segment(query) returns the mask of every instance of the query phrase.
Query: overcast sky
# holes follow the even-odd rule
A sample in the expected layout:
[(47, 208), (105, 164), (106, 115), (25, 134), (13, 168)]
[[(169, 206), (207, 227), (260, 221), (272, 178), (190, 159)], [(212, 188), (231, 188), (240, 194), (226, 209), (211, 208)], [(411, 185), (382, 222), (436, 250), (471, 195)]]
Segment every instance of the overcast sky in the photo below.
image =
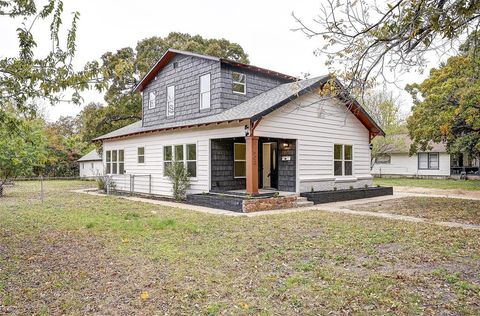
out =
[[(171, 1), (137, 0), (138, 1), (110, 0), (83, 1), (65, 0), (65, 13), (63, 18), (66, 26), (71, 18), (70, 12), (79, 11), (81, 15), (78, 27), (77, 40), (78, 51), (75, 63), (79, 65), (91, 60), (98, 59), (104, 52), (116, 50), (126, 46), (135, 47), (138, 40), (153, 36), (164, 36), (174, 31), (200, 35), (206, 38), (224, 38), (240, 44), (249, 55), (251, 64), (299, 77), (302, 73), (309, 73), (313, 76), (322, 75), (328, 72), (323, 58), (314, 56), (313, 51), (322, 44), (319, 38), (308, 39), (302, 33), (290, 31), (296, 26), (291, 14), (293, 10), (297, 16), (308, 21), (315, 17), (319, 10), (321, 0), (283, 1), (254, 1), (248, 0), (236, 1), (214, 0), (192, 1), (181, 0)], [(15, 30), (19, 25), (3, 17), (0, 21), (0, 38), (1, 42), (0, 57), (11, 56), (17, 54), (18, 46)], [(61, 104), (54, 107), (46, 107), (49, 120), (55, 120), (62, 115), (76, 115), (82, 107), (68, 104)], [(39, 23), (34, 30), (36, 39), (41, 39), (38, 49), (42, 53), (49, 49), (48, 34), (48, 26)], [(425, 75), (412, 74), (403, 77), (397, 85), (404, 87), (406, 83), (422, 79)], [(402, 93), (402, 108), (406, 113), (411, 105), (410, 96), (397, 89), (394, 93)], [(102, 101), (102, 96), (96, 93), (85, 93), (84, 98), (86, 104), (92, 101)]]

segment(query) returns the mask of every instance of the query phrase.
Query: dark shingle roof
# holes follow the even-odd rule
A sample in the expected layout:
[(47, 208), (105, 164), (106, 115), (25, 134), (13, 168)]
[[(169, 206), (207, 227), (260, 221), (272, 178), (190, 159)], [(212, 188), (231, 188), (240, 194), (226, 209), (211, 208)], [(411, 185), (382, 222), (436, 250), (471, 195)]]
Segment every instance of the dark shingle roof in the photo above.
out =
[(300, 95), (309, 91), (308, 89), (327, 80), (330, 76), (323, 76), (304, 80), (280, 85), (274, 88), (248, 100), (232, 108), (217, 114), (193, 119), (174, 122), (165, 122), (162, 124), (158, 124), (153, 127), (142, 127), (142, 122), (138, 121), (134, 123), (104, 135), (93, 140), (101, 140), (123, 136), (145, 132), (175, 128), (231, 121), (247, 119), (256, 119), (270, 112), (296, 98)]

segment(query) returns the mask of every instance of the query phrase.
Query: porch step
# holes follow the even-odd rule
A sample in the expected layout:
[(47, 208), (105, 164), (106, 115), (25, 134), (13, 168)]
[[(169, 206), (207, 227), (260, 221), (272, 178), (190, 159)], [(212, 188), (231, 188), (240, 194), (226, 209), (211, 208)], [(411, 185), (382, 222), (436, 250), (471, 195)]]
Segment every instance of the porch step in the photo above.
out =
[(313, 206), (314, 204), (314, 202), (310, 201), (308, 201), (306, 197), (297, 197), (296, 202), (296, 206), (299, 207), (304, 207)]

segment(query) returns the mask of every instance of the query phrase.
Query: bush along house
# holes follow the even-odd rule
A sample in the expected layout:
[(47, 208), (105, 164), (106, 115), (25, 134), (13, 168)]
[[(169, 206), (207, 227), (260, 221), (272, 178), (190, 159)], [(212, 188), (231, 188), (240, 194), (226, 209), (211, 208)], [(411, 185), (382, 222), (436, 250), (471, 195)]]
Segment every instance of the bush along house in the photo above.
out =
[(373, 186), (370, 171), (370, 142), (373, 137), (385, 134), (356, 101), (339, 94), (335, 97), (322, 97), (318, 92), (323, 85), (332, 80), (328, 75), (302, 80), (273, 71), (220, 58), (170, 49), (157, 62), (134, 89), (143, 95), (143, 119), (97, 138), (103, 145), (103, 161), (106, 174), (111, 175), (116, 190), (172, 197), (172, 185), (165, 173), (166, 168), (175, 161), (184, 163), (190, 175), (190, 185), (187, 198), (191, 203), (241, 211), (288, 207), (303, 204), (305, 198), (300, 198), (300, 193), (329, 192), (360, 189)]

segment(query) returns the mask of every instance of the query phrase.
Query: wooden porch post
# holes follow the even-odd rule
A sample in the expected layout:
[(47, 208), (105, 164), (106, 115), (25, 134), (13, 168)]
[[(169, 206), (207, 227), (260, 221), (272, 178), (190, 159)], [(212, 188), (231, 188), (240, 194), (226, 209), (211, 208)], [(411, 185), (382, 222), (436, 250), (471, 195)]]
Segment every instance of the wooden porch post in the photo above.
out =
[(245, 136), (246, 142), (246, 193), (254, 195), (254, 194), (258, 194), (258, 136)]

